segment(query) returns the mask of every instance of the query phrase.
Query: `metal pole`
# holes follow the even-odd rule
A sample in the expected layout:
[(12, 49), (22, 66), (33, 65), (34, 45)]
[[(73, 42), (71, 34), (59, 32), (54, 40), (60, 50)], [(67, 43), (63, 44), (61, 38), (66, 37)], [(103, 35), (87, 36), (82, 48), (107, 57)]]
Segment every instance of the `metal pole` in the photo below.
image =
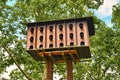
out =
[(53, 80), (53, 62), (52, 61), (48, 61), (46, 67), (47, 65), (47, 76), (46, 80)]
[(67, 62), (67, 80), (73, 80), (73, 75), (72, 77), (73, 73), (73, 69), (72, 64), (72, 60), (67, 60), (66, 64)]

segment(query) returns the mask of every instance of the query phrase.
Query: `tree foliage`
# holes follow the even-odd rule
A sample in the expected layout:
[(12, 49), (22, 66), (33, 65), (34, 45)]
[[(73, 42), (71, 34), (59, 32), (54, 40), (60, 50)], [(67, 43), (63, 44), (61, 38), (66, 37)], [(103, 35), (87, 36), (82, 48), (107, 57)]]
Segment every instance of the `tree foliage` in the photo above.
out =
[[(15, 60), (21, 68), (22, 67), (23, 72), (22, 72), (18, 69), (14, 69), (10, 74), (10, 79), (13, 80), (24, 80), (29, 79), (42, 80), (44, 69), (44, 64), (39, 63), (41, 62), (37, 62), (25, 51), (26, 39), (26, 25), (22, 24), (24, 23), (38, 21), (56, 20), (57, 19), (72, 18), (88, 16), (92, 16), (94, 17), (95, 31), (96, 32), (95, 36), (94, 36), (90, 38), (91, 44), (92, 61), (90, 62), (83, 62), (75, 64), (74, 65), (74, 80), (118, 80), (120, 79), (119, 74), (120, 76), (120, 62), (119, 64), (120, 58), (120, 34), (120, 18), (119, 20), (120, 14), (120, 4), (118, 4), (113, 7), (113, 11), (112, 18), (113, 27), (107, 27), (107, 25), (96, 17), (93, 14), (90, 9), (98, 9), (98, 7), (104, 2), (100, 2), (104, 0), (86, 0), (88, 1), (82, 0), (16, 0), (15, 4), (11, 5), (7, 4), (10, 0), (4, 0), (0, 1), (0, 61), (0, 74), (4, 73), (6, 70), (6, 68), (14, 64)], [(59, 73), (59, 75), (62, 75), (64, 79), (65, 77), (65, 64), (61, 64), (56, 67), (55, 65), (55, 72)], [(11, 53), (12, 57), (9, 55), (6, 53)], [(25, 77), (28, 76), (29, 78)], [(25, 72), (26, 74), (23, 73)]]

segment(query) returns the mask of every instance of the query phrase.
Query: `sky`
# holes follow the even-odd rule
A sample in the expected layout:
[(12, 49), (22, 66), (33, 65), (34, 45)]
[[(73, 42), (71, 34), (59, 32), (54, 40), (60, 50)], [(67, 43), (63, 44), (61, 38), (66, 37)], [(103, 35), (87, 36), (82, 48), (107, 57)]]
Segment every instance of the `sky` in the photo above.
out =
[(112, 6), (118, 4), (116, 3), (120, 3), (120, 0), (104, 0), (103, 6), (102, 4), (98, 9), (98, 10), (95, 11), (95, 15), (100, 19), (103, 21), (105, 21), (105, 22), (110, 28), (112, 26), (111, 22), (112, 14)]
[[(105, 22), (110, 28), (112, 26), (111, 22), (112, 14), (112, 6), (118, 4), (116, 3), (120, 3), (120, 0), (104, 0), (104, 3), (97, 9), (99, 10), (95, 10), (94, 13), (97, 17), (103, 21), (105, 21)], [(9, 73), (12, 71), (12, 70), (18, 68), (14, 65), (12, 66), (11, 66), (8, 68), (7, 69)], [(7, 2), (8, 5), (13, 5), (14, 4), (16, 0), (12, 0), (11, 2)], [(8, 77), (9, 77), (8, 74), (8, 73), (5, 73), (1, 76)], [(56, 76), (57, 78), (57, 75), (53, 75)], [(56, 80), (55, 78), (54, 80)]]

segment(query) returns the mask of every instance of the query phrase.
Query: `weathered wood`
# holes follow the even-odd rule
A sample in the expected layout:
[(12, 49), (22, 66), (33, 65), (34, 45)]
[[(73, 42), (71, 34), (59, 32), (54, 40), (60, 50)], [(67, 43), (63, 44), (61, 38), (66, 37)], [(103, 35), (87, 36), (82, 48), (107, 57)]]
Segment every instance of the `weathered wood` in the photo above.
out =
[(52, 54), (50, 53), (48, 54), (51, 60), (57, 65), (57, 63)]
[(64, 52), (62, 52), (62, 56), (65, 61), (66, 61), (66, 58)]
[(69, 52), (70, 54), (71, 52), (74, 57), (76, 61), (76, 59), (85, 58), (90, 58), (91, 56), (90, 51), (88, 46), (78, 46), (76, 47), (68, 47), (70, 48), (67, 47), (63, 48), (59, 48), (45, 49), (41, 49), (31, 50), (27, 50), (34, 59), (38, 61), (45, 61), (42, 59), (42, 55), (43, 55), (47, 58), (45, 59), (48, 59), (49, 62), (49, 54), (50, 52), (53, 57), (54, 57), (55, 61), (64, 60), (66, 62), (64, 58), (63, 57), (62, 53), (64, 53), (65, 58), (66, 56), (70, 56)]
[(72, 53), (69, 53), (70, 56), (73, 61), (75, 60), (75, 59)]
[(72, 60), (67, 60), (66, 64), (67, 62), (67, 80), (73, 80), (73, 69), (72, 64)]
[(47, 76), (46, 80), (53, 80), (53, 62), (52, 61), (48, 61), (46, 65), (47, 67)]
[(46, 62), (47, 62), (47, 60), (44, 55), (45, 54), (41, 55), (42, 59)]
[(70, 50), (70, 51), (69, 53), (69, 50), (64, 50), (66, 51), (60, 51), (48, 52), (43, 52), (45, 53), (41, 52), (37, 53), (39, 54), (39, 56), (43, 54), (47, 56), (48, 56), (50, 52), (52, 55), (61, 55), (62, 53), (67, 54), (69, 54), (71, 52), (72, 54), (76, 54), (78, 52), (74, 50)]

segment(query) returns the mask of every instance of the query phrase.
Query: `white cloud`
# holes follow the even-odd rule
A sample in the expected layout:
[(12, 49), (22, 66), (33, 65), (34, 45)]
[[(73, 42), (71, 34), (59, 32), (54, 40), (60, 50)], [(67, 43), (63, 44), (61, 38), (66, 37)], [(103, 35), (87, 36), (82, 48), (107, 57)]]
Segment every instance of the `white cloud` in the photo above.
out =
[(117, 4), (118, 2), (118, 0), (104, 0), (103, 6), (102, 4), (97, 11), (98, 17), (102, 18), (107, 17), (112, 15), (112, 6)]
[(110, 27), (112, 27), (111, 19), (112, 17), (112, 9), (113, 5), (117, 5), (115, 4), (120, 3), (120, 0), (104, 0), (103, 6), (102, 4), (98, 9), (99, 10), (94, 10), (96, 16), (100, 19), (104, 21), (105, 21), (106, 24)]

